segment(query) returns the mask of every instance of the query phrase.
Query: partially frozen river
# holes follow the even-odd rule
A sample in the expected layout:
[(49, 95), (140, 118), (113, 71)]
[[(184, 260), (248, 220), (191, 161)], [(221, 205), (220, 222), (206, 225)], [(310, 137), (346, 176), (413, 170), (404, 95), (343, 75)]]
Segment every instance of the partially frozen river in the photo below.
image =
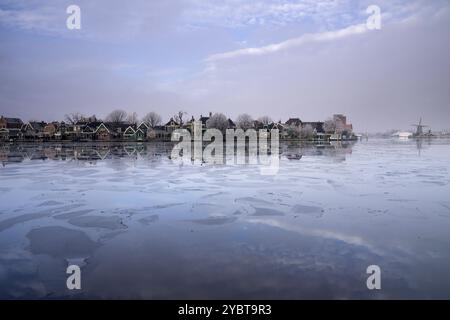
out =
[[(176, 165), (169, 158), (171, 144), (129, 144), (7, 145), (0, 146), (0, 242), (0, 298), (143, 298), (147, 299), (288, 298), (378, 299), (383, 298), (450, 298), (450, 140), (427, 141), (370, 140), (343, 146), (336, 145), (317, 147), (283, 143), (279, 173), (273, 176), (263, 176), (256, 165)], [(82, 290), (69, 291), (66, 287), (66, 267), (73, 264), (81, 266)], [(381, 269), (381, 290), (368, 290), (366, 267), (377, 264)]]

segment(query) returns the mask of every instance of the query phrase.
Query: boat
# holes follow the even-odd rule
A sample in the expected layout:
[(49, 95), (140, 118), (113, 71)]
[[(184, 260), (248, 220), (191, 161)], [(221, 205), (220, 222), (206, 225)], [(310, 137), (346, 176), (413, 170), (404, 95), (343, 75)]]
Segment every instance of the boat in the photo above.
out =
[(394, 137), (397, 137), (401, 139), (408, 139), (412, 137), (413, 135), (413, 133), (412, 132), (404, 131), (399, 131), (391, 135)]

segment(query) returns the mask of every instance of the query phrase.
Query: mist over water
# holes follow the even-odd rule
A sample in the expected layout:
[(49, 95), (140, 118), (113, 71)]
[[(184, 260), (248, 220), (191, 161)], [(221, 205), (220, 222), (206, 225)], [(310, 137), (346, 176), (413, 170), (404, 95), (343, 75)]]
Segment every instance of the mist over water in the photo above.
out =
[[(394, 140), (368, 140), (353, 144), (303, 145), (296, 143), (280, 143), (280, 167), (277, 175), (262, 176), (258, 165), (242, 165), (174, 164), (169, 157), (173, 143), (1, 145), (0, 150), (0, 260), (0, 298), (123, 298), (174, 299), (231, 298), (235, 299), (332, 298), (450, 298), (450, 168), (450, 140), (411, 140), (406, 141)], [(71, 292), (66, 287), (66, 269), (69, 264), (80, 265), (82, 272), (82, 290)], [(369, 291), (366, 286), (366, 267), (378, 264), (382, 271), (382, 290)]]

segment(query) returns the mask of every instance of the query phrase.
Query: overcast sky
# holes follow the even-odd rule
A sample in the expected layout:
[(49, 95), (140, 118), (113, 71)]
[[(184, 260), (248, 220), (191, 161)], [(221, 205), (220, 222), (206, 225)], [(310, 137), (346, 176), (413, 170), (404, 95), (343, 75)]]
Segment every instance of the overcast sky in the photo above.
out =
[[(65, 113), (78, 112), (104, 117), (109, 111), (118, 108), (144, 115), (149, 111), (157, 111), (166, 120), (179, 109), (197, 117), (212, 112), (222, 112), (233, 118), (244, 111), (254, 116), (268, 115), (277, 121), (299, 116), (304, 121), (325, 120), (334, 113), (345, 113), (358, 132), (372, 132), (390, 129), (407, 129), (421, 117), (435, 130), (450, 129), (450, 0), (416, 1), (386, 0), (355, 1), (351, 0), (164, 0), (159, 1), (137, 0), (124, 1), (114, 0), (0, 0), (0, 114), (24, 119), (62, 120)], [(366, 8), (372, 4), (380, 6), (382, 14), (382, 30), (368, 30), (365, 26), (367, 18)], [(72, 3), (81, 7), (81, 30), (67, 30), (66, 25), (66, 9)]]

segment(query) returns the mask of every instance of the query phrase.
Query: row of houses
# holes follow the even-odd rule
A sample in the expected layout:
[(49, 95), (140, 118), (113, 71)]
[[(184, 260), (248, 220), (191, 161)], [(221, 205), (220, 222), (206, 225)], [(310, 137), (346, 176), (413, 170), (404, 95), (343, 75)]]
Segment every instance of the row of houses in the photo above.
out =
[[(17, 118), (8, 118), (1, 116), (0, 121), (0, 141), (59, 141), (63, 140), (74, 141), (147, 141), (155, 140), (160, 141), (170, 141), (172, 133), (175, 129), (184, 128), (192, 132), (195, 120), (193, 116), (189, 121), (182, 125), (172, 118), (164, 125), (151, 127), (148, 123), (144, 122), (137, 124), (119, 123), (98, 121), (96, 118), (88, 119), (71, 124), (63, 122), (53, 122), (49, 123), (33, 121), (26, 123)], [(255, 130), (265, 129), (269, 130), (278, 129), (281, 137), (287, 139), (300, 137), (302, 130), (308, 129), (308, 134), (318, 140), (340, 140), (352, 131), (352, 125), (347, 123), (345, 115), (334, 115), (333, 120), (335, 127), (334, 132), (327, 132), (323, 122), (304, 122), (297, 118), (291, 118), (284, 123), (279, 122), (263, 123), (259, 121), (253, 121), (253, 126)], [(212, 115), (210, 112), (209, 116), (200, 116), (199, 120), (204, 131), (207, 127), (207, 123)], [(235, 129), (236, 125), (232, 120), (228, 118), (228, 129)]]
[(170, 135), (168, 125), (150, 128), (148, 124), (143, 122), (138, 125), (134, 124), (104, 122), (95, 120), (93, 121), (80, 121), (74, 124), (70, 124), (63, 122), (53, 122), (49, 123), (32, 121), (24, 124), (21, 119), (0, 117), (0, 140), (7, 141), (32, 141), (47, 141), (58, 140), (81, 141), (105, 141), (118, 140), (123, 141), (127, 140), (136, 141), (143, 141), (156, 136), (155, 131), (164, 131), (164, 137), (162, 137), (162, 132), (160, 134), (162, 139)]

